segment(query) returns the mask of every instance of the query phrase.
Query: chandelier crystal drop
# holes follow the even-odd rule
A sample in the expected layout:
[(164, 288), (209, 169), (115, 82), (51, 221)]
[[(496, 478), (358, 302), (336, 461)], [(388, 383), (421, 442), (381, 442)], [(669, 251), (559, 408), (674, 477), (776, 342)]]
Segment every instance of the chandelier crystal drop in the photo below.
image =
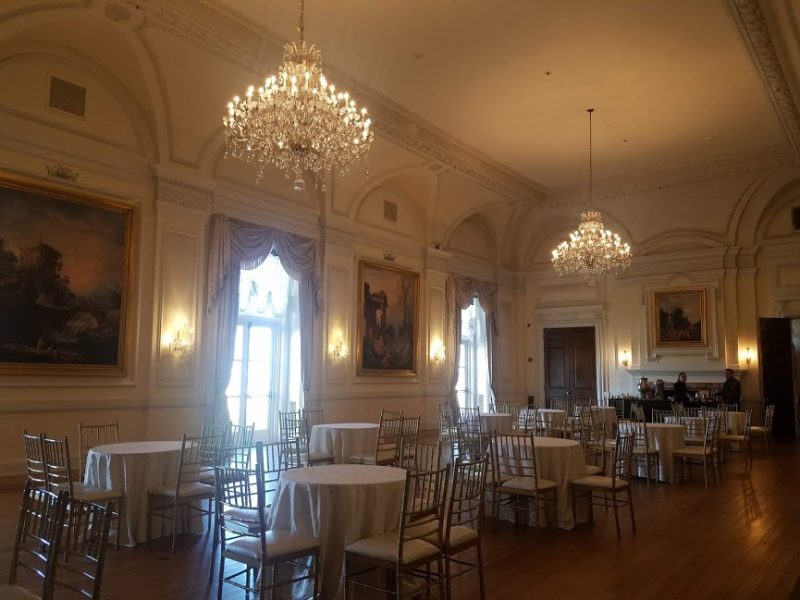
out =
[[(569, 240), (562, 241), (552, 252), (552, 265), (560, 275), (569, 274), (583, 276), (590, 286), (594, 286), (598, 277), (610, 272), (621, 274), (631, 265), (632, 255), (630, 245), (622, 240), (619, 235), (604, 227), (601, 214), (594, 209), (581, 214), (581, 221), (577, 230), (570, 233)], [(589, 116), (589, 203), (591, 206), (592, 194), (592, 149), (591, 122), (593, 109), (587, 109)]]
[(306, 170), (314, 174), (315, 186), (325, 188), (322, 172), (335, 170), (341, 174), (346, 173), (351, 163), (365, 156), (372, 143), (371, 121), (365, 108), (359, 108), (347, 91), (339, 91), (327, 80), (322, 71), (321, 50), (304, 41), (304, 0), (302, 0), (298, 26), (301, 41), (287, 43), (284, 47), (284, 61), (277, 74), (267, 77), (261, 87), (249, 86), (244, 98), (237, 96), (228, 104), (228, 114), (223, 120), (226, 136), (226, 156), (238, 158), (255, 166), (257, 170), (257, 181), (261, 180), (267, 166), (272, 165), (284, 171), (286, 178), (294, 177), (294, 189), (301, 192), (306, 186), (303, 175)]

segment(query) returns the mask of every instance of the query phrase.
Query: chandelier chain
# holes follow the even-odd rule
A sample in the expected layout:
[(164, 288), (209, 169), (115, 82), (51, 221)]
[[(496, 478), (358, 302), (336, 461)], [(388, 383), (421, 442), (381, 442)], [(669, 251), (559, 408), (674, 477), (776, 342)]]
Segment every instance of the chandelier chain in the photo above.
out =
[(592, 140), (592, 115), (594, 111), (593, 107), (586, 110), (589, 114), (589, 195), (588, 202), (590, 206), (592, 205), (593, 195), (593, 167)]
[(300, 13), (297, 28), (298, 29), (301, 43), (304, 42), (304, 6), (305, 0), (300, 0)]

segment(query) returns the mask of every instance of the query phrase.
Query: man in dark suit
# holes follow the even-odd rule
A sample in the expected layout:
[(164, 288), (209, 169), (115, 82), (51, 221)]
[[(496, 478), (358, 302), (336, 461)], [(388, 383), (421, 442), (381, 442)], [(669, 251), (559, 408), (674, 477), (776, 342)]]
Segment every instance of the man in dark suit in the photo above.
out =
[(732, 369), (725, 369), (725, 381), (722, 385), (721, 391), (722, 401), (726, 404), (735, 404), (738, 410), (741, 399), (741, 384), (739, 380), (735, 378)]

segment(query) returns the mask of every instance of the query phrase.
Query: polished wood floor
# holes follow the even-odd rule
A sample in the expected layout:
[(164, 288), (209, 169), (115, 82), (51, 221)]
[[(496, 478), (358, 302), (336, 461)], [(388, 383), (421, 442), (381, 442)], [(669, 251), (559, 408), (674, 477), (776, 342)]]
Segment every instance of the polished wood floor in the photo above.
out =
[[(758, 449), (752, 470), (746, 472), (742, 456), (736, 454), (724, 468), (723, 481), (706, 491), (699, 471), (685, 484), (659, 484), (646, 488), (643, 481), (635, 483), (634, 494), (638, 530), (632, 534), (629, 521), (623, 519), (623, 537), (617, 541), (612, 514), (596, 511), (594, 524), (579, 524), (572, 532), (550, 529), (536, 531), (502, 522), (485, 536), (487, 597), (491, 599), (564, 598), (653, 598), (734, 598), (800, 598), (797, 585), (800, 574), (800, 443), (776, 443), (768, 458)], [(132, 549), (110, 550), (102, 597), (113, 600), (158, 599), (193, 600), (216, 597), (216, 588), (208, 584), (210, 550), (207, 535), (195, 534), (180, 537), (176, 554), (171, 556), (167, 539)], [(6, 577), (17, 515), (18, 493), (0, 492), (0, 576)], [(466, 600), (477, 598), (477, 579), (468, 575), (458, 582), (455, 598)], [(234, 590), (228, 590), (225, 599), (244, 597)]]

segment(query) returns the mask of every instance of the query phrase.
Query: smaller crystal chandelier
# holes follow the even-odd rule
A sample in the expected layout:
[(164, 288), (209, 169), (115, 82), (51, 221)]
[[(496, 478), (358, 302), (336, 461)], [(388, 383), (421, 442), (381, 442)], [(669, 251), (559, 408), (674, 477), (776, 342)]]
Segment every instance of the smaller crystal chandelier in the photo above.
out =
[[(294, 177), (294, 190), (301, 191), (306, 188), (303, 172), (307, 170), (314, 174), (315, 186), (319, 186), (321, 172), (335, 169), (342, 174), (346, 172), (351, 162), (364, 156), (370, 147), (373, 137), (366, 108), (359, 109), (349, 93), (339, 91), (327, 81), (321, 69), (321, 51), (314, 45), (307, 45), (304, 39), (304, 0), (301, 0), (299, 24), (300, 41), (287, 43), (284, 47), (284, 61), (277, 75), (268, 76), (260, 88), (250, 86), (244, 99), (237, 96), (228, 105), (228, 115), (223, 120), (226, 133), (226, 155), (238, 158), (256, 166), (258, 182), (262, 179), (266, 166), (271, 164), (284, 171), (287, 178)], [(324, 179), (321, 186), (325, 190)]]
[[(581, 214), (581, 222), (577, 231), (570, 232), (570, 239), (563, 241), (552, 252), (552, 264), (559, 274), (573, 274), (582, 275), (587, 281), (589, 286), (594, 286), (598, 277), (608, 272), (622, 273), (630, 266), (632, 257), (630, 245), (622, 241), (619, 235), (605, 228), (600, 213), (594, 209)], [(589, 205), (592, 200), (592, 114), (594, 109), (586, 109), (589, 114)]]

